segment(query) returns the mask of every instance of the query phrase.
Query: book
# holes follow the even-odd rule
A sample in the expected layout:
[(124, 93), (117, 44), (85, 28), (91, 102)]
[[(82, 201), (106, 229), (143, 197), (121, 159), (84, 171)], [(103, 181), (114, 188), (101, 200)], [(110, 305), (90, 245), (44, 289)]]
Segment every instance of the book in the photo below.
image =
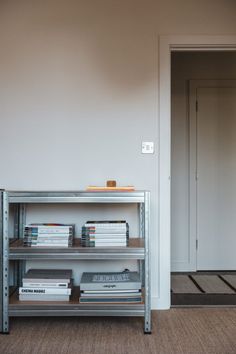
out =
[(59, 288), (37, 287), (19, 287), (19, 294), (40, 294), (61, 295), (71, 295), (71, 288), (67, 288), (63, 289), (64, 288)]
[(25, 275), (22, 280), (22, 285), (19, 289), (19, 300), (22, 301), (68, 301), (71, 294), (72, 288), (72, 269), (29, 269)]
[(35, 247), (67, 247), (72, 246), (75, 229), (75, 224), (29, 224), (24, 226), (24, 246)]
[(101, 246), (108, 247), (124, 247), (128, 245), (129, 233), (129, 226), (126, 220), (90, 220), (82, 227), (81, 242), (82, 246), (87, 247), (103, 247)]
[(45, 247), (49, 248), (47, 247), (56, 247), (59, 248), (57, 247), (61, 248), (59, 247), (64, 248), (68, 248), (68, 242), (67, 244), (57, 243), (39, 243), (39, 242), (36, 244), (32, 244), (31, 247), (37, 247), (35, 248), (39, 247), (40, 248)]
[(23, 282), (32, 283), (42, 282), (45, 283), (56, 283), (54, 282), (61, 283), (70, 283), (72, 276), (72, 270), (70, 269), (29, 269), (22, 279)]
[(89, 236), (91, 240), (92, 238), (95, 239), (123, 239), (121, 240), (125, 239), (126, 241), (127, 235), (125, 234), (115, 234), (107, 233), (103, 234), (95, 233), (90, 233), (84, 234), (83, 232), (82, 236), (86, 237)]
[(69, 301), (70, 298), (68, 297), (71, 295), (59, 295), (41, 294), (19, 294), (19, 300), (22, 301)]
[(27, 224), (29, 225), (25, 225), (25, 229), (29, 231), (29, 232), (33, 232), (38, 234), (43, 233), (41, 234), (47, 233), (54, 234), (54, 233), (58, 234), (63, 233), (68, 234), (72, 232), (75, 226), (74, 224), (32, 224)]
[(110, 297), (114, 298), (121, 297), (119, 298), (128, 297), (139, 297), (137, 296), (141, 295), (141, 290), (140, 290), (136, 292), (132, 292), (132, 290), (128, 290), (126, 293), (122, 292), (108, 292), (110, 291), (106, 292), (98, 293), (99, 292), (93, 293), (89, 293), (81, 292), (80, 295), (81, 297), (92, 298), (97, 297), (102, 298), (106, 298)]
[(30, 288), (28, 287), (39, 288), (67, 288), (71, 286), (70, 283), (64, 282), (65, 283), (57, 282), (33, 282), (23, 281), (22, 283), (23, 287)]
[(109, 228), (109, 229), (113, 228), (122, 229), (126, 229), (127, 227), (127, 222), (124, 220), (105, 220), (103, 221), (88, 221), (85, 223), (85, 227), (96, 228)]
[(80, 297), (79, 302), (82, 303), (120, 303), (138, 303), (142, 302), (142, 297), (140, 296), (136, 297), (125, 297), (103, 298), (97, 297), (99, 298), (86, 298)]
[(141, 289), (141, 283), (140, 276), (138, 272), (121, 272), (111, 273), (113, 272), (105, 273), (101, 273), (85, 272), (82, 274), (80, 286), (81, 291), (86, 290), (107, 290), (111, 289), (114, 290), (137, 289)]
[(80, 293), (83, 294), (95, 294), (97, 295), (102, 294), (116, 294), (131, 293), (138, 293), (142, 290), (138, 289), (122, 289), (118, 290), (85, 290)]

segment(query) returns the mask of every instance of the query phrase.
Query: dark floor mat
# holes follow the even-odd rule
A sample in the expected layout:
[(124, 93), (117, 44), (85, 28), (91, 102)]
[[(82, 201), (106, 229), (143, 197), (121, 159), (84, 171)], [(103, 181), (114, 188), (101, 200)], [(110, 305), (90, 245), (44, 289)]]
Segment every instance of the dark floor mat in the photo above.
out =
[(207, 272), (198, 272), (172, 274), (171, 277), (171, 306), (236, 306), (236, 293), (235, 289), (236, 285), (236, 274), (228, 274), (225, 272), (213, 272), (215, 273)]

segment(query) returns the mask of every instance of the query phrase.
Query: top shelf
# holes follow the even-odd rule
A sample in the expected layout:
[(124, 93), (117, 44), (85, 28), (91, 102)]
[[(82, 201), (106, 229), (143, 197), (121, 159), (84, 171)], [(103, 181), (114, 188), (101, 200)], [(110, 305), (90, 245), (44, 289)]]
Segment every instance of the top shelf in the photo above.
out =
[(79, 191), (15, 191), (7, 191), (8, 195), (8, 199), (9, 203), (145, 203), (145, 198), (148, 192), (146, 191), (136, 191), (124, 192), (120, 191), (114, 192), (101, 192)]

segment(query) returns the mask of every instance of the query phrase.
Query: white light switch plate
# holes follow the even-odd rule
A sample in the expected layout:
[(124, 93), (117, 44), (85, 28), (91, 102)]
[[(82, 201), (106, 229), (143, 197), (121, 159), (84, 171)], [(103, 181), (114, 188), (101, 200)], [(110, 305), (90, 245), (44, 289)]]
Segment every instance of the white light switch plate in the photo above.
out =
[(154, 152), (154, 142), (142, 142), (142, 153), (147, 154), (153, 154)]

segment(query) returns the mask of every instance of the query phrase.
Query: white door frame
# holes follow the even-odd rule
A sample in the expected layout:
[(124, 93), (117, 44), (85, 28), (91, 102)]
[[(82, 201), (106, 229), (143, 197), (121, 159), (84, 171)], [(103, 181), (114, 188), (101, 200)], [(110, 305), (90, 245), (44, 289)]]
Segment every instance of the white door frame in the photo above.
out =
[(159, 299), (158, 308), (165, 309), (170, 308), (170, 275), (171, 267), (170, 250), (171, 228), (170, 182), (171, 174), (171, 52), (174, 51), (236, 51), (236, 35), (224, 36), (208, 36), (189, 35), (185, 36), (160, 36), (159, 41), (159, 131), (159, 182), (158, 188), (159, 208), (159, 214), (158, 216), (159, 224)]

